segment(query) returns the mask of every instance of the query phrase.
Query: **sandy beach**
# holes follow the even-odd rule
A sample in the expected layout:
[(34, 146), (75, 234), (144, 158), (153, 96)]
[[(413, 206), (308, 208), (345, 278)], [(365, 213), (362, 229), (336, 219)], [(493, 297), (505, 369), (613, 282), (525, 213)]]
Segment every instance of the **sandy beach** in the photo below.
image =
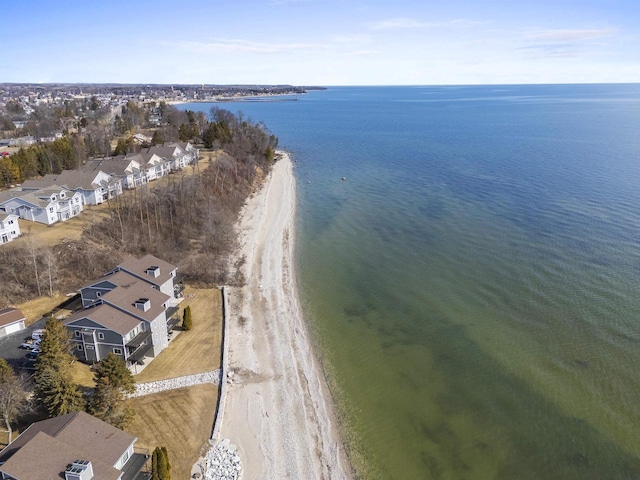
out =
[(336, 479), (351, 478), (351, 471), (340, 439), (330, 396), (319, 362), (315, 357), (296, 291), (294, 268), (295, 181), (291, 159), (285, 152), (275, 166), (263, 188), (248, 200), (240, 220), (242, 253), (246, 258), (245, 270), (246, 286), (228, 290), (228, 366), (234, 372), (233, 382), (228, 389), (220, 434), (238, 447), (243, 467), (243, 480), (262, 479)]

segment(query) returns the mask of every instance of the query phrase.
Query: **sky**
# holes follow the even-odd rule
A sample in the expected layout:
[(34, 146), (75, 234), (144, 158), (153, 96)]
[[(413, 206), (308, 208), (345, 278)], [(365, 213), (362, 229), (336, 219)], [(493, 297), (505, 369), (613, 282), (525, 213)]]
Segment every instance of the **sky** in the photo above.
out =
[(373, 85), (419, 85), (640, 82), (640, 0), (186, 0), (135, 0), (5, 0), (0, 11), (2, 26), (0, 57), (0, 82), (27, 82), (207, 84)]

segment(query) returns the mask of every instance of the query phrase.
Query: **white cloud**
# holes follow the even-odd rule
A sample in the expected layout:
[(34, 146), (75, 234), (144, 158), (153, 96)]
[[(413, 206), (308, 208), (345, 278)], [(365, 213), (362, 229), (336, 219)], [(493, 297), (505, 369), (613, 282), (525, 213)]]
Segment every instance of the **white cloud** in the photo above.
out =
[(526, 38), (533, 41), (552, 42), (565, 42), (586, 40), (590, 40), (613, 35), (616, 31), (612, 29), (548, 29), (527, 34)]
[(522, 35), (526, 44), (518, 48), (524, 53), (525, 57), (530, 59), (553, 58), (570, 58), (590, 55), (601, 46), (599, 40), (605, 37), (613, 36), (617, 31), (611, 28), (603, 29), (551, 29), (531, 31)]
[(367, 25), (370, 29), (375, 30), (406, 29), (434, 28), (439, 27), (463, 26), (480, 25), (485, 24), (489, 22), (466, 19), (455, 19), (438, 22), (433, 22), (421, 21), (416, 19), (403, 17), (399, 17), (397, 18), (392, 18), (379, 21), (371, 22)]
[(379, 54), (379, 52), (375, 50), (358, 50), (351, 52), (352, 55), (357, 56), (373, 56)]
[(212, 53), (225, 52), (264, 53), (269, 54), (295, 51), (314, 50), (324, 49), (327, 46), (322, 44), (302, 43), (270, 43), (256, 42), (238, 39), (226, 39), (210, 42), (182, 41), (177, 44), (183, 49), (200, 53)]

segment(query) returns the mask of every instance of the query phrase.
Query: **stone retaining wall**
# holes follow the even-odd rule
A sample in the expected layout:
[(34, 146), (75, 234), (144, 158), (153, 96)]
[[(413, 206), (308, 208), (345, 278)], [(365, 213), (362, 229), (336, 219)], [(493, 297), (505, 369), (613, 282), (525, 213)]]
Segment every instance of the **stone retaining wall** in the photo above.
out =
[(164, 391), (187, 387), (207, 383), (211, 383), (217, 385), (220, 383), (220, 370), (218, 369), (213, 371), (168, 379), (152, 382), (136, 384), (136, 392), (129, 397), (138, 397), (158, 393)]
[(222, 334), (222, 352), (220, 370), (219, 376), (220, 380), (218, 392), (218, 399), (210, 443), (215, 444), (218, 440), (226, 398), (227, 388), (228, 383), (226, 378), (228, 370), (228, 352), (229, 348), (228, 341), (228, 335), (229, 323), (228, 312), (229, 312), (227, 287), (222, 287), (222, 305), (223, 309), (222, 314), (223, 327)]

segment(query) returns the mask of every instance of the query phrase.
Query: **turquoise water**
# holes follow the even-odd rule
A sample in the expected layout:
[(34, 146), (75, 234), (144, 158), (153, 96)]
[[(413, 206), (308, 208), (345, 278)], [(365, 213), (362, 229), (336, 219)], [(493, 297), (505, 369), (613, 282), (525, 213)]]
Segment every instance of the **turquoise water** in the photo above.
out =
[[(640, 479), (640, 168), (640, 85), (335, 88), (302, 96), (298, 102), (223, 104), (267, 124), (295, 158), (299, 198), (299, 276), (305, 310), (327, 362), (326, 369), (340, 406), (354, 464), (364, 478), (409, 479)], [(186, 108), (208, 110), (211, 105), (193, 104)]]

